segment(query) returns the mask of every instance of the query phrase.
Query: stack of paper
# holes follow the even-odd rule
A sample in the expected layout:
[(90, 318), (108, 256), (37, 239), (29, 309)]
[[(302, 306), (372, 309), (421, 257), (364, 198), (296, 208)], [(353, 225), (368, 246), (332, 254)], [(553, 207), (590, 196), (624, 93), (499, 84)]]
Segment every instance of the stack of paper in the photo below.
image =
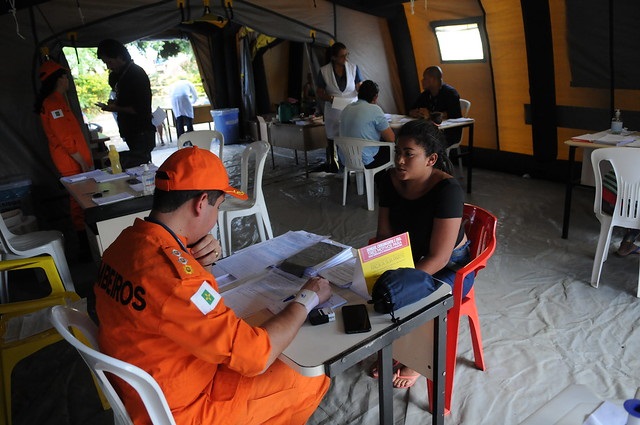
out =
[(605, 144), (616, 146), (622, 146), (631, 143), (635, 142), (638, 138), (637, 134), (629, 131), (624, 131), (620, 134), (612, 134), (609, 130), (591, 134), (586, 134), (578, 136), (572, 137), (572, 140), (580, 141), (584, 141)]

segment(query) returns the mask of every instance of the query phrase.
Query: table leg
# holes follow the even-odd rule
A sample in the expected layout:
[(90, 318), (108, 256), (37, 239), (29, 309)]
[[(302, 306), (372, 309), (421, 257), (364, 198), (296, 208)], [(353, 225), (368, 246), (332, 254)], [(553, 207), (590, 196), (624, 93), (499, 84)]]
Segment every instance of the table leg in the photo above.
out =
[(307, 151), (305, 148), (304, 152), (305, 168), (306, 177), (308, 180), (309, 175), (308, 162), (308, 158)]
[(446, 311), (434, 320), (434, 334), (433, 357), (433, 365), (434, 367), (432, 379), (433, 387), (433, 398), (432, 425), (444, 425), (445, 398), (446, 378), (445, 372), (446, 368), (446, 332), (447, 328), (446, 321), (447, 313)]
[(468, 144), (469, 154), (467, 174), (467, 193), (471, 194), (472, 190), (472, 180), (473, 158), (473, 149), (474, 127), (474, 122), (469, 127), (469, 137)]
[(391, 344), (382, 348), (378, 353), (379, 376), (378, 380), (379, 392), (379, 416), (381, 425), (387, 424), (393, 424), (393, 389), (392, 385), (393, 379), (392, 352), (392, 345)]
[(567, 178), (565, 196), (564, 209), (563, 216), (562, 239), (568, 239), (568, 234), (570, 218), (570, 213), (572, 200), (573, 178), (573, 169), (575, 161), (575, 156), (576, 146), (570, 146), (569, 153), (569, 166), (567, 174)]

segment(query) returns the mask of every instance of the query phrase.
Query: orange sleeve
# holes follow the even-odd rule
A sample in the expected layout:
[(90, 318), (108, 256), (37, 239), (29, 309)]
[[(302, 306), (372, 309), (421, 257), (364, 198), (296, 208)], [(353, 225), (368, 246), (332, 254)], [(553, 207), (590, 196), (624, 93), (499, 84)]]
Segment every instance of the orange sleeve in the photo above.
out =
[(80, 151), (79, 144), (82, 143), (86, 145), (86, 143), (77, 119), (73, 114), (64, 101), (50, 97), (44, 101), (43, 106), (44, 111), (41, 114), (44, 129), (49, 141), (54, 147), (63, 149), (69, 154), (74, 154)]
[[(201, 278), (196, 281), (184, 281), (174, 292), (173, 296), (168, 299), (163, 306), (160, 327), (160, 332), (199, 358), (215, 364), (225, 364), (231, 369), (245, 376), (255, 376), (264, 370), (271, 348), (269, 337), (265, 329), (253, 327), (237, 317), (233, 311), (224, 304), (224, 299), (220, 300), (213, 310), (205, 314), (191, 301), (191, 297), (197, 292), (203, 282)], [(208, 281), (212, 287), (217, 287), (216, 282)]]

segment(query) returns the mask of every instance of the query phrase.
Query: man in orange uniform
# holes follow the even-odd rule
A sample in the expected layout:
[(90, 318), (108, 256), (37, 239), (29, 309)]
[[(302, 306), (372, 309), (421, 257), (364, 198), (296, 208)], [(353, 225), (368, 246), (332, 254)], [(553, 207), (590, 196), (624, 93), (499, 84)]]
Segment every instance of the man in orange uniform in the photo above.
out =
[[(44, 131), (48, 139), (51, 158), (54, 164), (62, 176), (69, 176), (93, 169), (91, 154), (78, 120), (71, 110), (66, 95), (69, 88), (69, 80), (68, 71), (56, 62), (50, 60), (44, 62), (40, 67), (39, 75), (42, 85), (37, 97), (35, 108), (40, 115)], [(83, 210), (72, 197), (70, 201), (72, 221), (77, 232), (83, 232), (85, 228)], [(80, 237), (82, 242), (85, 237)]]
[[(229, 186), (228, 176), (220, 159), (211, 152), (193, 147), (179, 150), (166, 160), (157, 172), (153, 207), (149, 217), (126, 229), (105, 252), (99, 278), (94, 288), (99, 325), (99, 345), (105, 353), (134, 364), (149, 372), (159, 383), (178, 424), (304, 424), (317, 407), (330, 385), (327, 376), (304, 377), (276, 358), (293, 339), (312, 308), (330, 297), (329, 282), (319, 277), (308, 280), (293, 301), (280, 313), (258, 327), (250, 326), (225, 305), (209, 267), (219, 256), (220, 244), (208, 233), (216, 222), (219, 208), (225, 193), (245, 200), (247, 195)], [(118, 389), (135, 424), (148, 424), (149, 419), (143, 406), (131, 388), (124, 385)]]

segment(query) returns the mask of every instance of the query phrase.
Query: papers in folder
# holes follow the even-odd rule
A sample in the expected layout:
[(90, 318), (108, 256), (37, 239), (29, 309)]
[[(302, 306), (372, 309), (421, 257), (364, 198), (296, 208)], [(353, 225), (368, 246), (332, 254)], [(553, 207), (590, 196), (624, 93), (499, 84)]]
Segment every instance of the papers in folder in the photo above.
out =
[(299, 277), (311, 277), (319, 274), (324, 270), (336, 266), (353, 257), (351, 247), (326, 239), (306, 248), (283, 261), (280, 265), (280, 269)]

